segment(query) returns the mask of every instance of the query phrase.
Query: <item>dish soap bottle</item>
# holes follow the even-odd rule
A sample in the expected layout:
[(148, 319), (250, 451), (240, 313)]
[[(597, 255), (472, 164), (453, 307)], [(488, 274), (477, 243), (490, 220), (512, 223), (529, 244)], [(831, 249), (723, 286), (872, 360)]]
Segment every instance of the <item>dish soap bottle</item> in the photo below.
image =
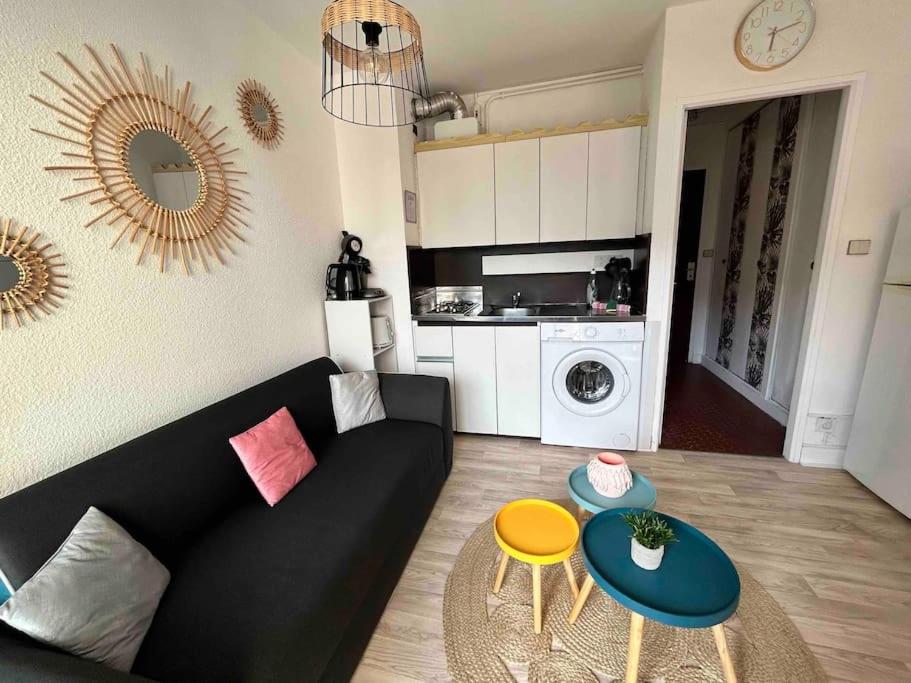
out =
[(594, 302), (598, 300), (598, 290), (596, 278), (596, 271), (593, 267), (590, 272), (590, 277), (586, 289), (586, 300), (589, 307), (591, 308)]

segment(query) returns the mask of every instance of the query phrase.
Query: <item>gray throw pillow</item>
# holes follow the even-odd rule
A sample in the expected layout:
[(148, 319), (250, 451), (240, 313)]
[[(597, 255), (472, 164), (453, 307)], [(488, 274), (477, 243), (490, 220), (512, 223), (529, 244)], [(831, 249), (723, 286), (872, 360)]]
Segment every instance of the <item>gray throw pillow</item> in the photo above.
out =
[(137, 542), (119, 525), (95, 507), (90, 507), (61, 546), (35, 575), (19, 588), (0, 609), (0, 620), (39, 641), (120, 670), (129, 672), (170, 578), (168, 570), (143, 546)]
[(353, 372), (349, 373), (329, 375), (333, 408), (338, 433), (340, 434), (357, 427), (386, 419), (386, 414), (379, 387), (377, 372)]

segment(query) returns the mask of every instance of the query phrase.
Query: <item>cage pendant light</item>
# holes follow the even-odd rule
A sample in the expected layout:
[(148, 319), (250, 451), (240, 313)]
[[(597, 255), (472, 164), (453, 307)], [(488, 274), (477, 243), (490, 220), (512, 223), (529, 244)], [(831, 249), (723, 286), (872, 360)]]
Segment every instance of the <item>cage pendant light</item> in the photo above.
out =
[(398, 126), (414, 123), (413, 99), (425, 100), (429, 93), (424, 65), (420, 27), (410, 11), (390, 0), (335, 0), (323, 11), (322, 22), (323, 68), (322, 75), (322, 105), (329, 113), (342, 120), (366, 126)]

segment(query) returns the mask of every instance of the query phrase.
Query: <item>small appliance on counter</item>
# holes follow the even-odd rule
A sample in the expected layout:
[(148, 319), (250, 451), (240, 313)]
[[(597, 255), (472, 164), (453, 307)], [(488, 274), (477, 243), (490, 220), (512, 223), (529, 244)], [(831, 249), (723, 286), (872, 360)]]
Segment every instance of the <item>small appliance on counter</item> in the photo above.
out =
[(363, 244), (360, 238), (342, 230), (341, 252), (337, 263), (330, 264), (327, 269), (326, 280), (327, 300), (342, 300), (380, 298), (386, 293), (382, 289), (366, 287), (367, 276), (370, 272), (370, 260), (361, 255)]

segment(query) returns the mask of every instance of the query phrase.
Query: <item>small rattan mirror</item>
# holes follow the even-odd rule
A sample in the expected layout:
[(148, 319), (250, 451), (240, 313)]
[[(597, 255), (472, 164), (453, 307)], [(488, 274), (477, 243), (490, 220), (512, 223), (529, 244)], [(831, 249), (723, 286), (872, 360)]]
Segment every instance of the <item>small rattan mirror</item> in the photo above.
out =
[(52, 247), (51, 243), (39, 244), (39, 233), (26, 227), (16, 228), (10, 218), (2, 218), (0, 222), (0, 331), (7, 325), (7, 319), (11, 319), (20, 328), (25, 320), (38, 321), (34, 308), (48, 315), (61, 304), (63, 290), (67, 288), (63, 281), (67, 277), (61, 271), (65, 265), (58, 253), (49, 253)]
[(249, 79), (242, 82), (237, 89), (237, 102), (239, 111), (245, 126), (251, 137), (268, 149), (273, 149), (277, 147), (283, 137), (283, 125), (280, 111), (276, 102), (267, 89), (255, 80)]

